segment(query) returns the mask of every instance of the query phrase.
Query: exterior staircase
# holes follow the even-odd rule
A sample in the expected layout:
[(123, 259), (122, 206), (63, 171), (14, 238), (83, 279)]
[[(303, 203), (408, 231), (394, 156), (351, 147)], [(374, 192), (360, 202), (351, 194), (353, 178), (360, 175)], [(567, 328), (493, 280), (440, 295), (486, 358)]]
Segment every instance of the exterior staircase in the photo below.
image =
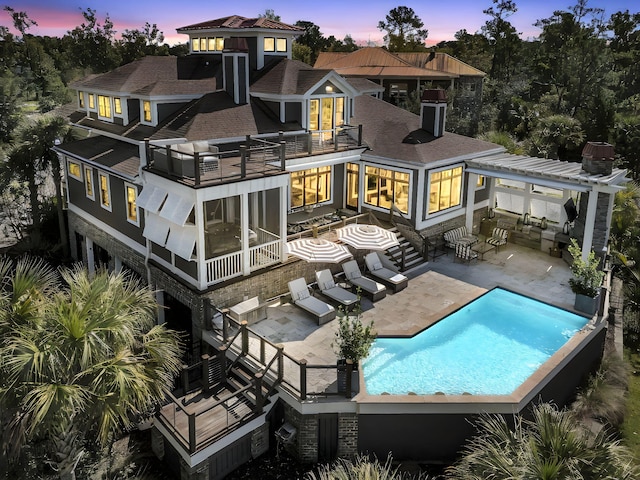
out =
[[(396, 234), (400, 245), (391, 248), (386, 251), (385, 254), (396, 266), (401, 271), (405, 271), (427, 262), (425, 261), (421, 253), (415, 249), (411, 243), (400, 233), (396, 226), (391, 225), (388, 229)], [(402, 255), (403, 249), (405, 253), (404, 258), (404, 266), (402, 260), (404, 255)]]

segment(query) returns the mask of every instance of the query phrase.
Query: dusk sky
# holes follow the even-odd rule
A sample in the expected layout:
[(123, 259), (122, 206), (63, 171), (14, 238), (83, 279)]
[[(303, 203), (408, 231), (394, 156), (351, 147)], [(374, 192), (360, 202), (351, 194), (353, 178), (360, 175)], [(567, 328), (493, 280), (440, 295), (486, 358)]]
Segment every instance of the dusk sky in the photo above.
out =
[[(483, 14), (483, 10), (493, 5), (492, 0), (450, 0), (442, 2), (423, 1), (419, 2), (387, 0), (324, 0), (318, 3), (286, 0), (271, 0), (267, 1), (245, 0), (226, 2), (183, 2), (172, 0), (22, 0), (2, 2), (18, 11), (24, 11), (39, 24), (27, 31), (32, 34), (62, 37), (65, 33), (83, 22), (81, 11), (90, 8), (96, 11), (101, 25), (107, 13), (114, 24), (114, 29), (119, 33), (127, 29), (142, 29), (145, 22), (156, 23), (165, 36), (165, 42), (171, 44), (186, 42), (188, 36), (176, 34), (176, 28), (204, 21), (236, 14), (248, 17), (255, 17), (269, 9), (273, 9), (283, 22), (293, 24), (299, 20), (307, 20), (319, 25), (323, 35), (342, 39), (349, 33), (359, 46), (369, 41), (381, 46), (383, 33), (377, 29), (377, 24), (392, 9), (400, 5), (411, 7), (424, 23), (429, 32), (427, 44), (432, 45), (444, 40), (453, 40), (455, 32), (465, 28), (469, 33), (477, 32), (489, 17)], [(533, 25), (537, 20), (550, 17), (554, 10), (567, 10), (577, 2), (569, 0), (515, 0), (518, 11), (508, 18), (524, 39), (537, 37), (541, 31)], [(612, 13), (627, 10), (634, 14), (640, 10), (637, 0), (590, 0), (587, 6), (604, 8), (606, 20)], [(0, 25), (12, 27), (12, 20), (6, 11), (0, 11)]]

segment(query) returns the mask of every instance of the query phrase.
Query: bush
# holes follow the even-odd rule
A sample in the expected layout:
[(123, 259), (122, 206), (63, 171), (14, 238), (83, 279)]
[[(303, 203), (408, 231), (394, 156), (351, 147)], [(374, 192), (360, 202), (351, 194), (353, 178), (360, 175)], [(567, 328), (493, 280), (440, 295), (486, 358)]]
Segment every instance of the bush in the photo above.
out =
[(571, 243), (568, 247), (569, 252), (573, 258), (573, 262), (571, 266), (571, 270), (574, 277), (569, 280), (570, 287), (574, 293), (584, 295), (593, 298), (597, 296), (604, 277), (604, 272), (598, 268), (601, 259), (595, 257), (595, 252), (590, 251), (586, 261), (582, 259), (582, 250), (575, 239), (571, 239)]

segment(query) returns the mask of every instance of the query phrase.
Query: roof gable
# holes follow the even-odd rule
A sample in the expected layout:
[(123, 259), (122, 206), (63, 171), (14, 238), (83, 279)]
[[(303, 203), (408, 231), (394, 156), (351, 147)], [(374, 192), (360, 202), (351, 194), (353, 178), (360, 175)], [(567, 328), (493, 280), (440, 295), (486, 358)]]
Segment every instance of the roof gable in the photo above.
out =
[(177, 28), (177, 32), (182, 33), (197, 30), (222, 29), (234, 30), (263, 29), (303, 33), (303, 28), (281, 22), (264, 17), (252, 18), (247, 18), (242, 16), (234, 15)]

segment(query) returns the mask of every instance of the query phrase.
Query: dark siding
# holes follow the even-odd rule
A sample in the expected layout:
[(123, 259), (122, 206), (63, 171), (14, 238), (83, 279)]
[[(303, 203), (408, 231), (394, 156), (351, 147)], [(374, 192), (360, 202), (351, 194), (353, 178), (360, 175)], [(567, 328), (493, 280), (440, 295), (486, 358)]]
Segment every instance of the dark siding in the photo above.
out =
[(140, 116), (140, 101), (137, 99), (127, 99), (127, 107), (129, 118), (129, 124), (139, 120)]
[(170, 103), (166, 104), (157, 104), (158, 118), (158, 122), (161, 122), (169, 117), (185, 105), (185, 103)]
[(285, 102), (285, 122), (293, 122), (302, 123), (302, 104), (299, 102)]
[(175, 266), (188, 275), (193, 278), (197, 280), (198, 279), (197, 264), (196, 262), (187, 261), (176, 255), (175, 256)]
[(233, 57), (228, 56), (223, 58), (225, 71), (225, 90), (233, 99), (234, 83), (234, 74), (233, 61)]
[(257, 71), (257, 60), (258, 54), (257, 43), (258, 39), (254, 37), (246, 37), (247, 45), (249, 50), (250, 68), (250, 72)]
[(246, 77), (248, 65), (247, 66), (248, 60), (246, 56), (240, 56), (238, 59), (238, 72), (239, 94), (239, 104), (246, 104), (248, 100), (247, 97), (248, 87), (246, 83)]
[(264, 104), (278, 119), (280, 115), (280, 104), (279, 102), (267, 101), (263, 101)]
[(422, 108), (422, 117), (423, 115), (422, 124), (422, 129), (433, 134), (435, 126), (435, 117), (436, 111), (435, 107), (431, 106), (427, 106), (423, 105)]
[(216, 454), (209, 459), (209, 478), (212, 480), (222, 479), (231, 472), (251, 459), (251, 435), (247, 435), (233, 443)]
[(332, 202), (336, 209), (341, 208), (345, 205), (345, 186), (346, 164), (339, 165), (332, 165), (333, 183)]
[(171, 263), (171, 252), (163, 247), (160, 246), (155, 243), (152, 242), (152, 252), (155, 256), (156, 255), (164, 260), (169, 263)]
[(333, 460), (337, 456), (338, 446), (338, 414), (333, 413), (331, 414), (320, 414), (318, 418), (318, 460), (321, 461)]

